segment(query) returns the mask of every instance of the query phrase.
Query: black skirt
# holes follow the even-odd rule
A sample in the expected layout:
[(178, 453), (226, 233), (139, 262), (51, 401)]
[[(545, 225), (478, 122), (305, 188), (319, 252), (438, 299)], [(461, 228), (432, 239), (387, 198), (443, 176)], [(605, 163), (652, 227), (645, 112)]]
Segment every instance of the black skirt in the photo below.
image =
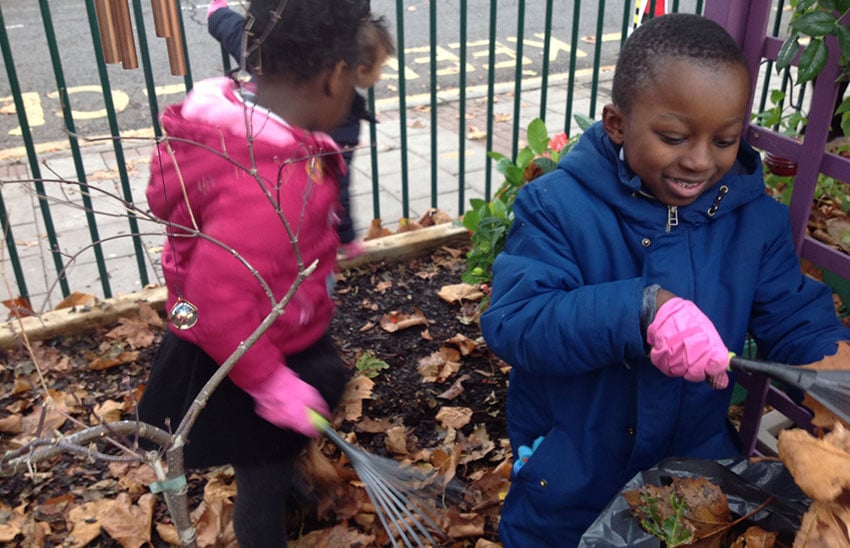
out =
[[(188, 434), (184, 453), (185, 463), (189, 469), (231, 464), (267, 463), (292, 459), (305, 447), (308, 439), (297, 432), (279, 428), (256, 415), (252, 397), (226, 378), (213, 393)], [(201, 389), (218, 368), (218, 364), (197, 346), (180, 339), (170, 331), (165, 334), (155, 357), (149, 380), (139, 404), (139, 414), (142, 421), (173, 432)], [(287, 357), (286, 362), (301, 378), (319, 390), (331, 409), (339, 402), (350, 372), (341, 359), (331, 338), (328, 334), (304, 351)]]

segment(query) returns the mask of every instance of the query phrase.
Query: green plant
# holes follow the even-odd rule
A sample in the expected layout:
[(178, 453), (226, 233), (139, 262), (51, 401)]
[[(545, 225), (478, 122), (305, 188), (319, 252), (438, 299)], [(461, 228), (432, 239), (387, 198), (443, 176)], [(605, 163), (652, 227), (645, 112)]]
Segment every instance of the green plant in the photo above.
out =
[[(494, 260), (504, 247), (508, 232), (513, 222), (513, 204), (518, 192), (524, 185), (542, 175), (555, 169), (562, 156), (568, 153), (578, 140), (579, 134), (569, 137), (563, 132), (550, 137), (544, 121), (538, 118), (530, 123), (527, 130), (527, 145), (518, 152), (516, 158), (512, 160), (503, 154), (492, 151), (487, 155), (497, 162), (496, 169), (506, 177), (492, 200), (474, 199), (470, 200), (471, 209), (463, 215), (463, 224), (471, 233), (472, 248), (467, 255), (467, 270), (462, 276), (463, 282), (485, 286), (492, 280), (492, 268)], [(582, 132), (594, 122), (586, 116), (576, 115), (575, 118)]]
[(641, 518), (641, 526), (649, 533), (658, 538), (670, 548), (687, 544), (692, 540), (694, 533), (693, 528), (683, 521), (689, 509), (684, 499), (671, 490), (669, 501), (673, 514), (663, 518), (660, 506), (661, 499), (647, 492), (641, 492), (641, 512), (644, 517)]
[(807, 122), (807, 116), (799, 110), (786, 105), (786, 92), (775, 89), (770, 91), (770, 97), (771, 107), (752, 116), (753, 121), (762, 126), (767, 127), (774, 128), (784, 135), (791, 137), (797, 138)]
[(381, 371), (389, 368), (389, 365), (384, 361), (380, 359), (371, 351), (365, 351), (357, 357), (355, 364), (356, 370), (368, 378), (375, 378)]
[[(850, 28), (840, 21), (850, 13), (850, 0), (790, 0), (790, 7), (794, 10), (788, 26), (789, 33), (783, 43), (777, 56), (776, 65), (777, 70), (782, 71), (789, 67), (799, 52), (797, 83), (803, 84), (815, 79), (825, 66), (829, 55), (826, 37), (836, 37), (840, 52), (839, 63), (844, 73), (841, 77), (846, 78), (850, 64)], [(841, 126), (844, 135), (850, 135), (850, 96), (834, 112), (842, 115)]]

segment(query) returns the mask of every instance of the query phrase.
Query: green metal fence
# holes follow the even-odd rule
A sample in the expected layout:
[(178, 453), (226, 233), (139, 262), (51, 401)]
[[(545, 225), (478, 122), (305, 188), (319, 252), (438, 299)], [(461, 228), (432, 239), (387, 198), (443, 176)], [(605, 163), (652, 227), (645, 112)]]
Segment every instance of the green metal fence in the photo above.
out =
[[(156, 119), (165, 104), (178, 101), (198, 79), (224, 74), (233, 64), (206, 31), (206, 6), (177, 1), (171, 23), (183, 32), (168, 37), (151, 6), (162, 6), (168, 0), (127, 0), (133, 50), (138, 51), (138, 70), (106, 63), (97, 12), (111, 0), (38, 1), (0, 4), (0, 45), (7, 82), (0, 82), (0, 140), (0, 222), (5, 230), (3, 262), (9, 298), (27, 297), (37, 309), (53, 307), (59, 299), (76, 291), (109, 297), (161, 282), (156, 262), (163, 231), (134, 214), (133, 205), (143, 211), (149, 154), (154, 140), (162, 135)], [(492, 0), (415, 4), (398, 0), (372, 0), (372, 10), (386, 16), (397, 41), (397, 55), (387, 64), (382, 81), (369, 92), (368, 102), (380, 121), (365, 128), (360, 138), (366, 146), (355, 154), (353, 194), (357, 227), (362, 233), (374, 217), (390, 226), (432, 207), (460, 216), (473, 196), (488, 198), (501, 181), (486, 153), (491, 149), (515, 156), (531, 118), (542, 117), (550, 127), (576, 131), (575, 114), (596, 118), (606, 99), (616, 51), (641, 13), (655, 13), (662, 0), (585, 2), (561, 0), (501, 2)], [(665, 10), (703, 13), (703, 1), (666, 1)], [(775, 9), (774, 35), (782, 32), (783, 1)], [(173, 74), (174, 52), (179, 50), (186, 74)]]

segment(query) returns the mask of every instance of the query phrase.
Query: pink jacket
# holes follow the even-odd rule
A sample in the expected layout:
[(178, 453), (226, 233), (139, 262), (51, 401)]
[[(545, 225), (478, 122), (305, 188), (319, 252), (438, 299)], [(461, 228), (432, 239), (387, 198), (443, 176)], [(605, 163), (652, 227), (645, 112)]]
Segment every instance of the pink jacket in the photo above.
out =
[[(264, 109), (242, 103), (234, 83), (225, 77), (198, 82), (182, 103), (167, 108), (161, 120), (169, 140), (160, 144), (154, 153), (146, 196), (151, 211), (159, 218), (190, 229), (194, 226), (213, 241), (174, 227), (162, 251), (162, 266), (168, 289), (167, 311), (171, 309), (179, 294), (198, 308), (198, 323), (184, 332), (171, 328), (177, 336), (197, 345), (221, 364), (270, 312), (272, 305), (261, 284), (233, 252), (213, 242), (223, 243), (246, 261), (268, 284), (276, 300), (283, 298), (299, 272), (295, 252), (280, 217), (286, 218), (296, 236), (305, 267), (318, 259), (318, 268), (301, 286), (283, 314), (233, 368), (229, 377), (246, 392), (252, 393), (278, 368), (285, 364), (284, 356), (307, 348), (327, 330), (334, 309), (325, 282), (335, 267), (335, 256), (338, 245), (334, 216), (338, 192), (336, 178), (345, 168), (336, 145), (328, 135), (293, 128)], [(248, 147), (246, 119), (253, 127), (253, 145)], [(263, 186), (249, 173), (254, 164)]]

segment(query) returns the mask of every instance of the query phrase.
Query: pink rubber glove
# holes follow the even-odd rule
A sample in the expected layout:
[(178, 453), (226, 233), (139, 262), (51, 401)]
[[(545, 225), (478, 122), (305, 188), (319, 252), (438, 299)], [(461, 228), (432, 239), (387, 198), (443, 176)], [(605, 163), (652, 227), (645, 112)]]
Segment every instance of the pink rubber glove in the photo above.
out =
[(208, 6), (207, 17), (209, 18), (213, 13), (219, 9), (228, 7), (228, 3), (227, 0), (212, 0)]
[(728, 387), (728, 377), (726, 373), (730, 358), (728, 350), (711, 321), (693, 302), (676, 297), (669, 300), (660, 307), (647, 330), (647, 341), (652, 347), (650, 357), (653, 364), (665, 374), (672, 377), (682, 377), (688, 381), (697, 382), (708, 380), (712, 387), (722, 389)]
[(331, 416), (327, 403), (315, 388), (301, 379), (297, 374), (287, 367), (280, 367), (261, 388), (252, 392), (255, 403), (255, 412), (262, 418), (279, 427), (294, 430), (308, 437), (317, 437), (319, 432), (309, 419), (308, 408), (312, 409), (327, 418)]

